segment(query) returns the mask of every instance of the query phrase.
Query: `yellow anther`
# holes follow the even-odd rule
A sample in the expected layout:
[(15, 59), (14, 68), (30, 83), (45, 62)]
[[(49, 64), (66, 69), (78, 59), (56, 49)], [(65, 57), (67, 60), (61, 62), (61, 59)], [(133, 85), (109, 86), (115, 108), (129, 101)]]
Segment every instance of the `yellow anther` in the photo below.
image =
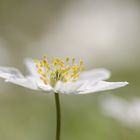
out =
[(54, 66), (59, 65), (61, 67), (63, 67), (64, 63), (63, 60), (62, 60), (59, 58), (54, 58), (52, 62), (54, 65)]
[(40, 60), (40, 67), (43, 67), (44, 63), (43, 60)]
[(42, 69), (38, 69), (38, 73), (42, 75)]
[(43, 62), (45, 65), (47, 62), (47, 60), (44, 59)]
[(39, 62), (36, 58), (34, 61), (35, 64), (38, 64)]
[(81, 67), (84, 63), (83, 60), (80, 60), (80, 65)]
[(79, 68), (78, 65), (73, 65), (72, 67), (72, 71), (78, 71)]
[(36, 64), (36, 68), (39, 68), (39, 64)]
[(74, 73), (70, 76), (75, 79), (76, 78), (78, 78), (79, 74), (78, 73)]
[(40, 80), (44, 81), (44, 77), (40, 77)]
[(72, 58), (72, 64), (76, 63), (75, 62), (75, 58)]
[(69, 60), (69, 57), (66, 57), (66, 62), (69, 62), (70, 58)]
[[(78, 79), (79, 74), (83, 67), (83, 61), (81, 60), (80, 59), (79, 64), (76, 64), (75, 62), (75, 58), (72, 58), (71, 61), (70, 60), (70, 58), (68, 57), (65, 58), (65, 64), (63, 60), (57, 57), (52, 59), (51, 63), (50, 65), (47, 59), (47, 57), (45, 54), (44, 57), (42, 60), (35, 60), (35, 62), (38, 74), (40, 75), (40, 80), (45, 84), (52, 84), (50, 85), (55, 86), (56, 82), (59, 80), (63, 81), (61, 82), (66, 82), (70, 81), (71, 82), (76, 81), (77, 77)], [(73, 62), (69, 64), (69, 61), (71, 62)]]
[(47, 80), (43, 80), (44, 84), (46, 84), (47, 86), (48, 82)]
[(47, 54), (44, 54), (44, 59), (47, 59)]

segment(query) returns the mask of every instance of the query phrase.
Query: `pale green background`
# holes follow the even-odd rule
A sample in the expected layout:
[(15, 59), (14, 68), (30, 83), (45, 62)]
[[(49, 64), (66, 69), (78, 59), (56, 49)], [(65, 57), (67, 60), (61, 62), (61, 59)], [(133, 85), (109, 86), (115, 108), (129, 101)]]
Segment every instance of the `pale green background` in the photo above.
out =
[[(105, 95), (112, 94), (128, 99), (135, 97), (140, 98), (140, 80), (139, 76), (140, 70), (140, 38), (140, 4), (139, 0), (74, 0), (33, 0), (24, 1), (12, 0), (0, 0), (0, 65), (5, 66), (13, 66), (19, 68), (22, 72), (27, 73), (23, 63), (24, 58), (28, 57), (37, 58), (42, 56), (46, 52), (49, 58), (56, 56), (74, 56), (77, 58), (84, 58), (86, 69), (89, 69), (97, 67), (104, 67), (110, 69), (112, 73), (112, 77), (109, 81), (126, 81), (130, 82), (129, 86), (119, 89), (95, 94), (75, 96), (73, 95), (61, 95), (62, 117), (62, 140), (138, 140), (140, 137), (140, 129), (128, 128), (117, 121), (103, 115), (100, 108), (100, 98)], [(54, 99), (53, 95), (41, 92), (28, 90), (18, 86), (3, 82), (3, 80), (0, 80), (0, 140), (55, 140), (55, 112)]]

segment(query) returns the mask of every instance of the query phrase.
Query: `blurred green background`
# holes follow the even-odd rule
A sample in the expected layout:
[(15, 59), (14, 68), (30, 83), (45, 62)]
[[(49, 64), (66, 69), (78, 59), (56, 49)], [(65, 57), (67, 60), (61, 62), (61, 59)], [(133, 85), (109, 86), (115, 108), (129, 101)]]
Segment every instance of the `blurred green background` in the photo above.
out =
[[(101, 110), (99, 101), (102, 96), (109, 94), (113, 94), (128, 99), (134, 97), (134, 96), (139, 98), (140, 86), (139, 87), (140, 79), (139, 75), (140, 71), (140, 25), (140, 0), (65, 0), (30, 0), (26, 1), (10, 0), (0, 0), (0, 66), (12, 66), (16, 67), (26, 74), (27, 72), (22, 61), (27, 57), (36, 58), (43, 56), (47, 52), (48, 57), (57, 56), (63, 57), (66, 56), (70, 56), (84, 59), (86, 69), (91, 69), (97, 67), (104, 67), (111, 70), (112, 74), (110, 81), (126, 81), (130, 82), (129, 86), (119, 89), (95, 94), (74, 96), (75, 95), (61, 95), (62, 117), (62, 140), (138, 140), (140, 137), (140, 128), (129, 128), (111, 118), (104, 116)], [(0, 80), (0, 140), (55, 140), (55, 111), (54, 96), (50, 94), (46, 94), (42, 92), (28, 90), (18, 86), (3, 82), (3, 80)]]

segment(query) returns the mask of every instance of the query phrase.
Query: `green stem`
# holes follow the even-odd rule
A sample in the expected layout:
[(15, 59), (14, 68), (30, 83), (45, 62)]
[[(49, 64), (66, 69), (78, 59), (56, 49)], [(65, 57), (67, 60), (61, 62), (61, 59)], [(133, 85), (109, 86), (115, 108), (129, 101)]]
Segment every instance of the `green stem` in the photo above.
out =
[(55, 97), (56, 109), (57, 122), (56, 129), (56, 140), (60, 140), (60, 136), (61, 126), (61, 114), (60, 105), (59, 94), (58, 93), (54, 93)]

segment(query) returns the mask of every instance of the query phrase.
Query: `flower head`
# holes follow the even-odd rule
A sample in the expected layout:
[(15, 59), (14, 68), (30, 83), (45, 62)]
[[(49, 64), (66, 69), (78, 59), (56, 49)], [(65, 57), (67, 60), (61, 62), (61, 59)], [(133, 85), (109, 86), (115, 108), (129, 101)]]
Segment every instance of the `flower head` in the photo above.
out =
[(72, 94), (84, 94), (97, 92), (107, 90), (118, 88), (124, 86), (128, 84), (127, 82), (109, 82), (103, 81), (110, 77), (110, 73), (108, 70), (104, 69), (97, 69), (86, 71), (82, 71), (84, 66), (83, 67), (83, 62), (81, 59), (77, 64), (75, 58), (69, 59), (71, 58), (67, 57), (63, 60), (57, 57), (53, 58), (49, 64), (49, 62), (46, 55), (45, 54), (43, 59), (33, 61), (32, 59), (27, 59), (25, 60), (25, 64), (29, 70), (30, 74), (26, 76), (23, 76), (20, 71), (14, 68), (4, 67), (0, 67), (0, 77), (5, 79), (6, 82), (9, 82), (35, 90), (43, 90), (47, 92), (51, 92), (51, 91), (59, 93)]

